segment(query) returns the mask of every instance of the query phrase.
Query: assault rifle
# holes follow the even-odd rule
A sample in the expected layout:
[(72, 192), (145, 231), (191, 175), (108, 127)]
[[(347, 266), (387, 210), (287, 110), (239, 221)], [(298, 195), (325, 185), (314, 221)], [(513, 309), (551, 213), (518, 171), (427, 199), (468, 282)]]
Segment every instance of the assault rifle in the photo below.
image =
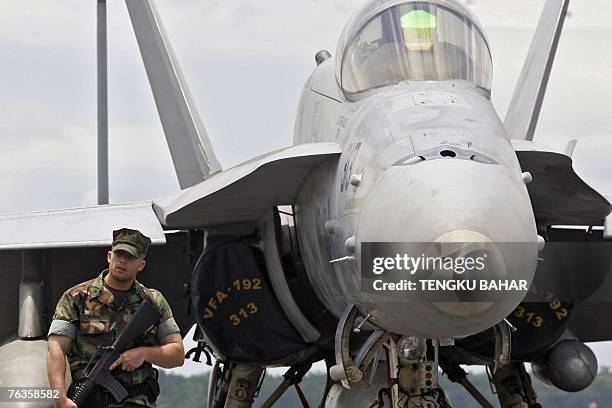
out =
[(124, 400), (128, 395), (126, 389), (113, 377), (109, 368), (119, 357), (126, 349), (128, 345), (161, 319), (161, 315), (153, 305), (147, 300), (144, 300), (126, 327), (122, 331), (119, 336), (111, 346), (99, 347), (96, 354), (101, 356), (85, 380), (73, 388), (73, 392), (69, 393), (68, 397), (72, 400), (79, 406), (83, 404), (96, 385), (100, 385), (111, 393), (117, 402)]

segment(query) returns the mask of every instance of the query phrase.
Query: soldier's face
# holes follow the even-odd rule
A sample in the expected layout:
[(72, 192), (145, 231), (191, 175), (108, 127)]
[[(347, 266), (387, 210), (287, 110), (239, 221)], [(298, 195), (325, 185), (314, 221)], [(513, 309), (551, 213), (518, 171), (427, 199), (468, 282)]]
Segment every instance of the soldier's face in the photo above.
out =
[(109, 272), (114, 279), (121, 282), (129, 282), (136, 278), (136, 274), (144, 268), (146, 263), (144, 259), (134, 257), (127, 252), (120, 250), (115, 251), (109, 251), (107, 254), (107, 259), (109, 263)]

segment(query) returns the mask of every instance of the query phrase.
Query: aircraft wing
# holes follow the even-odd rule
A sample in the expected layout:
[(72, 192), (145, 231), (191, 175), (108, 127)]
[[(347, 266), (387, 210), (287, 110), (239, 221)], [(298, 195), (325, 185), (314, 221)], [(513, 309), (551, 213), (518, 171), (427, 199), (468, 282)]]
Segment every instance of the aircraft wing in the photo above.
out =
[(166, 242), (163, 230), (152, 208), (152, 202), (121, 205), (109, 205), (85, 208), (68, 209), (18, 214), (0, 215), (0, 250), (72, 247), (110, 246), (112, 239), (111, 231), (124, 227), (128, 227), (139, 230), (151, 238), (153, 244), (162, 244)]
[(573, 169), (571, 157), (538, 143), (525, 141), (512, 141), (523, 171), (532, 173), (533, 181), (527, 185), (536, 220), (541, 225), (561, 225), (602, 226), (606, 217), (610, 214), (612, 207), (606, 198), (593, 189), (578, 176)]
[(257, 220), (276, 205), (292, 204), (302, 182), (312, 169), (326, 160), (336, 160), (342, 152), (340, 146), (335, 143), (308, 143), (280, 150), (252, 160), (217, 174), (194, 186), (161, 199), (154, 201), (154, 208), (162, 224), (168, 229), (189, 228), (198, 228), (217, 225), (244, 223)]
[[(27, 269), (33, 264), (38, 265), (36, 280), (42, 280), (46, 286), (45, 321), (48, 325), (57, 301), (65, 290), (78, 283), (96, 277), (106, 266), (106, 254), (111, 244), (112, 230), (124, 227), (138, 229), (151, 238), (153, 243), (147, 258), (147, 266), (137, 279), (147, 286), (161, 290), (171, 306), (183, 336), (196, 321), (191, 314), (187, 289), (191, 276), (193, 263), (192, 254), (201, 250), (201, 238), (188, 231), (171, 232), (179, 227), (197, 227), (253, 221), (265, 214), (275, 205), (292, 204), (301, 183), (314, 167), (329, 159), (335, 159), (342, 153), (337, 143), (313, 143), (283, 149), (252, 160), (220, 173), (190, 188), (162, 199), (151, 202), (4, 215), (0, 215), (0, 263), (3, 269), (3, 283), (0, 287), (0, 343), (17, 330), (18, 320), (20, 281), (31, 272)], [(38, 262), (25, 261), (27, 257)]]
[(138, 229), (151, 238), (154, 245), (150, 249), (147, 257), (148, 265), (138, 278), (145, 285), (161, 290), (171, 306), (183, 336), (196, 321), (189, 313), (189, 300), (185, 293), (185, 285), (191, 276), (190, 241), (185, 233), (164, 233), (150, 202), (135, 204), (117, 205), (5, 215), (0, 216), (0, 262), (2, 266), (3, 282), (0, 286), (0, 344), (14, 334), (17, 329), (19, 317), (20, 285), (21, 281), (43, 282), (44, 290), (42, 314), (46, 332), (58, 299), (65, 290), (78, 283), (94, 278), (107, 267), (106, 254), (112, 242), (112, 231), (121, 227), (128, 227)]

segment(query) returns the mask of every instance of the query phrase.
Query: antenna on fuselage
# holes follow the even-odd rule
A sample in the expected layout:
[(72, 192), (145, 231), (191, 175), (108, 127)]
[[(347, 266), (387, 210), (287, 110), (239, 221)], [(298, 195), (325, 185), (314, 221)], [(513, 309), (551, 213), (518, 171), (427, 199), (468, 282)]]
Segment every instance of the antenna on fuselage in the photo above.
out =
[(97, 201), (98, 205), (109, 204), (108, 169), (108, 97), (107, 74), (107, 38), (106, 15), (106, 0), (97, 0), (97, 120), (98, 124), (97, 129), (98, 140), (97, 159), (97, 193), (98, 197)]

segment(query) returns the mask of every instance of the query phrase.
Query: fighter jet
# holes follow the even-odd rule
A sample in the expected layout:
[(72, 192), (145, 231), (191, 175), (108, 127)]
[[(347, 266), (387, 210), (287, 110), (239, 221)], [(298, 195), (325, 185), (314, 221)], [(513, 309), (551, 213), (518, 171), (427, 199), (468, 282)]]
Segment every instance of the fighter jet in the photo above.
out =
[[(538, 407), (526, 362), (541, 381), (568, 392), (588, 387), (597, 374), (597, 359), (584, 342), (612, 340), (612, 330), (600, 316), (608, 312), (609, 274), (612, 253), (604, 240), (610, 239), (610, 203), (573, 172), (570, 148), (562, 153), (533, 140), (569, 1), (547, 0), (506, 119), (502, 123), (491, 102), (493, 61), (483, 27), (467, 7), (453, 0), (370, 0), (361, 5), (346, 25), (334, 54), (322, 50), (315, 55), (316, 66), (304, 88), (295, 125), (294, 146), (263, 155), (226, 170), (221, 170), (151, 1), (126, 1), (182, 191), (148, 202), (0, 216), (0, 261), (6, 272), (0, 291), (1, 385), (46, 386), (46, 329), (61, 292), (101, 269), (111, 230), (124, 225), (141, 230), (155, 242), (142, 283), (163, 290), (183, 334), (196, 322), (199, 347), (188, 354), (196, 359), (208, 351), (216, 360), (209, 386), (208, 407), (250, 407), (266, 367), (290, 366), (283, 383), (263, 404), (270, 407), (289, 386), (298, 384), (313, 363), (324, 360), (328, 367), (328, 382), (321, 405), (332, 407), (444, 407), (451, 406), (438, 382), (439, 370), (463, 386), (484, 407), (492, 406), (467, 379), (461, 364), (487, 367), (502, 407)], [(453, 288), (436, 293), (410, 290), (410, 276), (426, 277), (430, 285), (475, 281), (477, 265), (465, 266), (468, 257), (487, 260), (486, 276), (500, 285), (482, 290)], [(441, 267), (408, 269), (408, 260), (443, 259), (467, 269), (448, 271)], [(511, 288), (510, 282), (527, 281), (528, 287)]]

